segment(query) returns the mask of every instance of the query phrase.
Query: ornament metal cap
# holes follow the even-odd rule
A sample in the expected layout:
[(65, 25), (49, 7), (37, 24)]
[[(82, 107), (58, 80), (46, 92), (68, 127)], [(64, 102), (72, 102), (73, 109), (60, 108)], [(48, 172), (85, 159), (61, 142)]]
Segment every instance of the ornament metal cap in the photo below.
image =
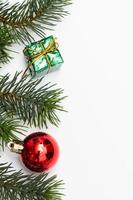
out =
[(10, 150), (10, 151), (21, 154), (22, 151), (24, 147), (23, 146), (23, 142), (18, 140), (14, 140), (10, 142), (7, 144), (7, 145)]

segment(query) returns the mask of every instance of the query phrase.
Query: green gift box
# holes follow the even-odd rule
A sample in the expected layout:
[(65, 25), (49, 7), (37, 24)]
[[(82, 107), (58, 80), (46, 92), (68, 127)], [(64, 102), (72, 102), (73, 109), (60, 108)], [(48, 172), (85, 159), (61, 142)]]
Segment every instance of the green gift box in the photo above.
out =
[(59, 50), (58, 51), (58, 46), (53, 36), (50, 36), (48, 37), (36, 42), (34, 42), (26, 46), (24, 50), (24, 54), (27, 60), (28, 64), (28, 66), (25, 72), (29, 69), (32, 76), (34, 77), (39, 75), (43, 73), (43, 75), (45, 75), (60, 68), (61, 64), (64, 62)]

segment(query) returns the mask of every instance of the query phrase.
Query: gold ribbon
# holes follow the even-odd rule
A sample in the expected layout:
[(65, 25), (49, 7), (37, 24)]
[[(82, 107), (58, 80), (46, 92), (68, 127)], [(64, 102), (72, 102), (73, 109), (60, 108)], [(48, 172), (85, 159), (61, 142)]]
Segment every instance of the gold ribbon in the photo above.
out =
[[(51, 68), (51, 64), (48, 56), (47, 53), (54, 52), (56, 49), (57, 51), (58, 45), (59, 47), (58, 43), (56, 43), (54, 39), (52, 40), (51, 40), (48, 46), (49, 47), (44, 48), (43, 46), (44, 49), (40, 52), (35, 54), (36, 55), (29, 56), (28, 54), (27, 58), (32, 60), (33, 61), (29, 62), (28, 66), (24, 72), (23, 75), (24, 76), (27, 71), (34, 62), (40, 58), (40, 57), (45, 56), (45, 58), (48, 64), (49, 69), (47, 73), (49, 73), (49, 72)], [(26, 48), (26, 50), (33, 50), (30, 48)]]

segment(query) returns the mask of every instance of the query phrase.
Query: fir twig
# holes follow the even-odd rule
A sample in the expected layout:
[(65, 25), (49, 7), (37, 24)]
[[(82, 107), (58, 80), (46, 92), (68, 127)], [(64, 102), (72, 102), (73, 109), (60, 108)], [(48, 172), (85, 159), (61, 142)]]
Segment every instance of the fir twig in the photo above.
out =
[(0, 24), (10, 29), (11, 33), (11, 35), (14, 35), (14, 39), (18, 39), (19, 37), (19, 41), (24, 42), (29, 42), (34, 39), (32, 35), (29, 31), (29, 29), (41, 37), (44, 36), (46, 28), (47, 29), (53, 29), (57, 22), (60, 22), (63, 17), (68, 13), (65, 8), (67, 5), (71, 4), (71, 0), (24, 0), (23, 3), (17, 3), (13, 5), (10, 5), (8, 1), (4, 4), (1, 0), (0, 3)]
[(13, 119), (8, 116), (7, 113), (2, 111), (2, 108), (0, 111), (0, 145), (1, 145), (3, 150), (4, 150), (4, 146), (10, 141), (14, 139), (20, 139), (17, 136), (17, 134), (22, 134), (22, 131), (25, 131), (25, 127), (21, 125), (20, 124), (18, 119)]
[(38, 175), (37, 176), (32, 174), (30, 175), (24, 175), (23, 171), (18, 171), (12, 170), (11, 165), (4, 164), (0, 164), (0, 200), (48, 200), (61, 200), (63, 195), (60, 191), (61, 190), (63, 186), (63, 182), (62, 181), (58, 181), (56, 176), (48, 177), (48, 173), (42, 173)]
[(60, 105), (62, 101), (65, 97), (61, 95), (63, 94), (63, 89), (54, 89), (54, 85), (50, 85), (52, 84), (48, 83), (42, 86), (40, 86), (40, 82), (42, 81), (42, 78), (35, 80), (32, 79), (27, 76), (22, 77), (19, 81), (19, 79), (22, 74), (18, 73), (16, 73), (13, 78), (9, 81), (10, 75), (8, 74), (4, 76), (0, 79), (0, 99), (1, 105), (0, 105), (4, 110), (5, 112), (9, 114), (13, 117), (16, 116), (25, 123), (36, 126), (43, 127), (44, 124), (47, 128), (47, 123), (48, 121), (52, 124), (57, 126), (58, 125), (60, 121), (57, 115), (57, 111), (64, 111), (63, 107)]
[(10, 35), (9, 30), (5, 27), (1, 26), (3, 27), (0, 27), (0, 63), (8, 63), (10, 61), (11, 57), (9, 54), (11, 50), (9, 48), (11, 45), (13, 41), (13, 37)]

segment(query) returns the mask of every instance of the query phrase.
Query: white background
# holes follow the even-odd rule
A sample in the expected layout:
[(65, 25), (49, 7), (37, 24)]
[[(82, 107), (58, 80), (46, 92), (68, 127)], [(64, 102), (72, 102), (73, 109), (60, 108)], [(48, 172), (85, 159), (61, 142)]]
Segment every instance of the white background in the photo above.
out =
[[(58, 37), (58, 41), (60, 45), (60, 50), (64, 58), (65, 62), (61, 70), (50, 74), (45, 78), (44, 82), (50, 81), (53, 83), (58, 83), (58, 87), (64, 88), (65, 93), (68, 97), (64, 104), (69, 113), (60, 115), (61, 121), (60, 127), (56, 128), (50, 125), (47, 132), (52, 134), (59, 143), (61, 151), (60, 160), (50, 174), (57, 173), (59, 177), (65, 181), (66, 193), (64, 200), (133, 200), (133, 4), (131, 0), (75, 0), (73, 5), (70, 9), (71, 14), (61, 23), (55, 28), (55, 32), (46, 32), (48, 35), (53, 34)], [(14, 58), (9, 65), (4, 66), (0, 73), (4, 74), (7, 72), (14, 74), (16, 70), (24, 70), (26, 66), (22, 52), (24, 45), (18, 46), (12, 46), (20, 54), (14, 54)], [(13, 166), (17, 169), (23, 169), (28, 172), (20, 162), (18, 156), (6, 150), (2, 155), (1, 161), (13, 162)], [(27, 135), (36, 129), (28, 129)]]

